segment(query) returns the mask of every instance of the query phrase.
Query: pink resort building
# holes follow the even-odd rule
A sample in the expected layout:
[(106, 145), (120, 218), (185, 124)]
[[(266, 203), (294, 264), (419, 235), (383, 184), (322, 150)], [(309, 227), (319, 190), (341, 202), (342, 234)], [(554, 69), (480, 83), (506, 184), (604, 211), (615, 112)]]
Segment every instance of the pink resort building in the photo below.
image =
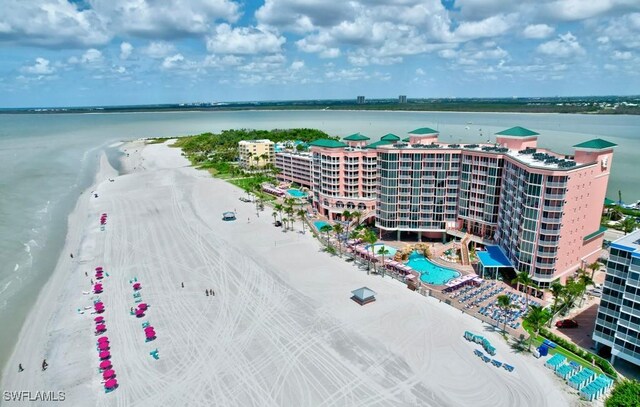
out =
[(359, 134), (348, 136), (341, 141), (321, 139), (311, 143), (312, 171), (310, 182), (314, 206), (320, 214), (330, 219), (340, 219), (343, 210), (358, 210), (363, 214), (362, 220), (373, 219), (380, 232), (398, 239), (446, 239), (448, 235), (489, 247), (488, 255), (480, 256), (479, 272), (485, 275), (495, 275), (501, 267), (528, 272), (540, 288), (547, 288), (553, 280), (564, 280), (576, 270), (596, 260), (602, 246), (604, 229), (599, 226), (615, 144), (597, 138), (575, 145), (572, 155), (558, 154), (537, 146), (538, 133), (516, 126), (496, 134), (496, 142), (491, 144), (457, 144), (439, 142), (437, 131), (429, 128), (415, 129), (403, 140), (392, 134), (385, 135), (380, 141), (368, 144), (369, 138)]

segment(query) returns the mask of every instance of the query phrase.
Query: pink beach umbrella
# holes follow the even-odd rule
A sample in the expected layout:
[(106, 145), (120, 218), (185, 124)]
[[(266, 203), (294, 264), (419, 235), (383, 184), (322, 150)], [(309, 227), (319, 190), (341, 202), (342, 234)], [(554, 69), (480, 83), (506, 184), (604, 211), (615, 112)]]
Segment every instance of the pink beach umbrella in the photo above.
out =
[(104, 310), (104, 305), (100, 304), (96, 305), (94, 305), (94, 308), (97, 310)]
[(144, 330), (147, 331), (154, 330), (154, 327), (152, 326), (147, 326), (149, 327), (145, 327)]
[(147, 305), (146, 303), (140, 303), (138, 306), (138, 308), (142, 310), (146, 310), (148, 306)]
[(97, 341), (98, 343), (103, 342), (109, 342), (109, 338), (106, 336), (102, 336), (97, 339)]
[(110, 369), (112, 367), (111, 362), (107, 360), (102, 360), (99, 365), (100, 369), (105, 369), (103, 370)]
[(154, 330), (149, 330), (151, 331), (146, 331), (145, 334), (147, 338), (152, 338), (156, 336), (156, 334)]
[(109, 350), (109, 343), (107, 342), (101, 342), (100, 344), (99, 342), (98, 348), (101, 350)]
[(118, 385), (117, 380), (115, 379), (110, 379), (106, 381), (104, 386), (109, 389), (114, 388)]
[(94, 320), (96, 323), (100, 323), (104, 321), (104, 317), (102, 316), (97, 316), (99, 317), (95, 317)]
[(108, 351), (101, 351), (99, 354), (99, 358), (103, 360), (106, 359), (110, 358), (110, 352)]
[(103, 267), (101, 266), (99, 266), (95, 268), (95, 271), (102, 271), (103, 269)]
[(100, 324), (96, 326), (96, 331), (100, 332), (104, 332), (106, 329), (106, 325), (104, 324)]
[(97, 280), (99, 280), (103, 279), (103, 275), (99, 274), (101, 275), (97, 275), (95, 276)]
[(94, 305), (98, 306), (102, 306), (105, 304), (101, 301), (96, 301), (94, 304)]
[(143, 317), (144, 315), (144, 311), (140, 309), (137, 309), (135, 312), (136, 317)]
[(141, 288), (141, 284), (139, 283), (134, 283), (133, 286), (134, 290), (139, 290)]
[(115, 371), (111, 369), (110, 369), (103, 372), (103, 378), (106, 379), (111, 379), (114, 375), (115, 377)]

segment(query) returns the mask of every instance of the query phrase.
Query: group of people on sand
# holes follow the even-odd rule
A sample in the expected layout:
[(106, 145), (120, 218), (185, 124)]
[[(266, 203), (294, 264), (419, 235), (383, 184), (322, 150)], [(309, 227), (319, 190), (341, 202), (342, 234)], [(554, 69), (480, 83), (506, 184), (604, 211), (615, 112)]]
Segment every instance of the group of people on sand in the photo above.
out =
[(213, 289), (206, 289), (205, 292), (206, 296), (215, 296), (215, 293)]

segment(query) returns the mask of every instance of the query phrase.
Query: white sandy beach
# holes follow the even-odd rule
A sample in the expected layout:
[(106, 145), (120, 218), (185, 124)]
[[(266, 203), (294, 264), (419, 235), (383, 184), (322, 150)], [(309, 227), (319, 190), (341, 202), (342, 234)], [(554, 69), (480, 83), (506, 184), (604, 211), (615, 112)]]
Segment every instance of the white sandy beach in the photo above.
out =
[[(340, 258), (327, 256), (309, 233), (287, 232), (273, 226), (269, 207), (256, 218), (255, 206), (237, 200), (244, 192), (191, 167), (177, 149), (137, 142), (124, 146), (130, 154), (124, 165), (131, 172), (108, 182), (115, 174), (103, 157), (97, 180), (98, 199), (83, 193), (72, 215), (64, 253), (22, 330), (19, 341), (2, 378), (0, 390), (64, 391), (67, 406), (360, 406), (383, 405), (406, 406), (570, 406), (583, 404), (574, 393), (535, 358), (515, 353), (498, 334), (475, 319), (433, 299), (411, 292), (396, 280), (370, 275)], [(86, 295), (95, 266), (103, 266), (109, 277), (104, 279), (104, 293), (99, 296), (106, 306), (105, 319), (119, 388), (105, 395), (98, 367), (93, 317), (89, 312), (79, 315), (76, 310), (92, 304), (93, 295)], [(472, 353), (476, 347), (462, 338), (465, 329), (485, 335), (498, 350), (495, 358), (516, 367), (512, 373), (485, 363)], [(141, 298), (151, 306), (144, 318), (137, 319), (128, 312), (134, 304), (130, 279), (136, 277), (142, 285)], [(350, 291), (365, 285), (377, 292), (377, 302), (361, 307), (350, 299)], [(156, 328), (157, 340), (146, 343), (141, 321), (148, 321)], [(238, 221), (222, 222), (222, 212), (237, 209)], [(99, 230), (100, 213), (109, 213), (105, 232)], [(157, 348), (161, 359), (155, 361), (148, 352)], [(49, 364), (47, 371), (40, 371), (43, 357)], [(216, 296), (205, 296), (205, 289), (214, 289)], [(17, 365), (21, 362), (26, 371), (18, 373)]]

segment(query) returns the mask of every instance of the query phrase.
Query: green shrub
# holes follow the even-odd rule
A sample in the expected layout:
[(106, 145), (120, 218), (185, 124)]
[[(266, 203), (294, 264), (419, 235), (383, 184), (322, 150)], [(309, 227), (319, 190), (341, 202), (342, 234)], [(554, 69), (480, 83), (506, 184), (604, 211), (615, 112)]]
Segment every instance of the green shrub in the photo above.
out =
[(617, 383), (609, 396), (605, 401), (605, 407), (636, 407), (640, 405), (640, 382), (633, 380), (624, 380)]

